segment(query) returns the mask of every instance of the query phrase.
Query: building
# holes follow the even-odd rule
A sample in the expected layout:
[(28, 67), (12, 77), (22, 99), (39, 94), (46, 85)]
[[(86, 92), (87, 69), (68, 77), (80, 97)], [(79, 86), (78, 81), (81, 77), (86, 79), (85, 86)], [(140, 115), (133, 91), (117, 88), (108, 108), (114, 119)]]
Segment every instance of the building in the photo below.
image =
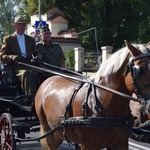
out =
[(52, 41), (58, 43), (59, 43), (63, 50), (72, 49), (76, 48), (77, 47), (81, 47), (82, 43), (80, 39), (77, 37), (77, 33), (75, 29), (68, 29), (68, 23), (67, 19), (63, 16), (63, 12), (59, 9), (56, 7), (48, 9), (42, 16), (41, 14), (41, 23), (39, 20), (39, 11), (34, 12), (34, 14), (30, 16), (30, 19), (31, 23), (27, 25), (27, 34), (32, 36), (35, 37), (36, 41), (38, 42), (40, 39), (39, 31), (40, 27), (40, 25), (45, 25), (45, 21), (47, 25), (48, 24), (50, 29), (52, 33)]

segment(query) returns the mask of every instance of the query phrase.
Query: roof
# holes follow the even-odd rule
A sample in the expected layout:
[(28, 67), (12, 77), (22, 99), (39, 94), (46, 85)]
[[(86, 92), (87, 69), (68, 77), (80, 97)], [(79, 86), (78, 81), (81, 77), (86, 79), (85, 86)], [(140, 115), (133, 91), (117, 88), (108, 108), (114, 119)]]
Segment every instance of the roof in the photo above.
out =
[[(43, 13), (45, 14), (49, 14), (47, 13), (54, 14), (63, 14), (63, 13), (59, 8), (55, 7), (51, 8), (49, 8)], [(38, 14), (39, 14), (39, 10), (36, 10), (33, 14), (33, 15)]]
[(62, 30), (57, 34), (59, 35), (63, 34), (67, 34), (72, 33), (77, 31), (74, 29), (68, 29), (66, 30)]
[(76, 38), (71, 38), (57, 37), (52, 37), (52, 41), (54, 42), (61, 43), (71, 43), (82, 44), (82, 41), (80, 39)]
[(59, 14), (56, 14), (46, 19), (51, 21), (59, 17), (61, 17), (67, 21), (67, 20), (63, 15)]
[(53, 14), (63, 14), (63, 13), (58, 7), (54, 7), (52, 8), (48, 8), (45, 12), (46, 15), (48, 13)]

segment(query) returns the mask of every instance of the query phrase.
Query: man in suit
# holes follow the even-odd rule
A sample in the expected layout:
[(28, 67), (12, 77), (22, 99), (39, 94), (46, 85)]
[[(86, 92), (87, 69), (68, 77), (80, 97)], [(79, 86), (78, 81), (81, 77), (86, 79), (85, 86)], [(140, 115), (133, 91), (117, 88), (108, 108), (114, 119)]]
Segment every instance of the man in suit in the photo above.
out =
[(15, 74), (21, 82), (21, 86), (23, 90), (26, 95), (35, 94), (36, 90), (36, 81), (34, 75), (32, 77), (33, 71), (34, 73), (33, 69), (26, 66), (20, 65), (16, 62), (14, 61), (18, 61), (31, 64), (31, 58), (32, 58), (31, 54), (35, 52), (34, 51), (36, 47), (35, 39), (32, 37), (25, 34), (26, 23), (23, 17), (21, 16), (17, 16), (13, 24), (15, 31), (16, 32), (12, 34), (5, 37), (4, 37), (2, 46), (0, 51), (0, 55), (1, 61), (7, 64), (12, 64), (13, 66), (14, 72)]

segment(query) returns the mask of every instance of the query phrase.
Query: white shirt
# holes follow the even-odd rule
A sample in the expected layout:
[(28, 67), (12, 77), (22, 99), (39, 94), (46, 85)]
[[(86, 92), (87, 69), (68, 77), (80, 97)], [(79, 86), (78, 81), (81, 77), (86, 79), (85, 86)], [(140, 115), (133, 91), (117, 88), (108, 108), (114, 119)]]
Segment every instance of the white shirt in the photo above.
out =
[(16, 33), (18, 42), (21, 52), (21, 54), (24, 58), (26, 55), (26, 51), (25, 38), (24, 34), (22, 35), (17, 34)]

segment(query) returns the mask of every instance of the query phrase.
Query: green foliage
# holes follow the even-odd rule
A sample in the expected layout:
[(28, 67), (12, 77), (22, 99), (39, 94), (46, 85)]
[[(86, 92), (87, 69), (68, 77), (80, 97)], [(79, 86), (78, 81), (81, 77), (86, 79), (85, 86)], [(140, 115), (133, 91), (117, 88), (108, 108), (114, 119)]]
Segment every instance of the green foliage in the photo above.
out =
[[(91, 28), (96, 27), (97, 31), (97, 35), (96, 36), (94, 30), (89, 31), (83, 33), (77, 36), (83, 41), (83, 47), (86, 49), (96, 49), (95, 36), (97, 37), (99, 50), (101, 46), (112, 46), (116, 49), (122, 47), (125, 39), (131, 42), (142, 43), (146, 43), (149, 41), (150, 25), (149, 27), (150, 17), (150, 10), (149, 12), (150, 4), (150, 0), (120, 0), (122, 1), (114, 0), (66, 0), (40, 0), (41, 6), (41, 14), (45, 13), (49, 8), (54, 7), (58, 7), (64, 14), (67, 19), (69, 24), (68, 23), (69, 28), (75, 28), (78, 33), (87, 30)], [(1, 13), (0, 20), (3, 20), (2, 29), (0, 29), (4, 32), (9, 32), (12, 30), (10, 25), (8, 29), (8, 25), (11, 23), (7, 23), (6, 17), (10, 22), (14, 17), (13, 10), (9, 7), (14, 5), (13, 1), (9, 0), (10, 5), (6, 6), (8, 7), (3, 6), (6, 1), (2, 0), (1, 1), (0, 9)], [(29, 22), (31, 16), (35, 11), (39, 9), (39, 0), (22, 0), (20, 5), (18, 5), (19, 11), (22, 14), (26, 17)], [(14, 0), (15, 4), (19, 4), (20, 0)]]
[(0, 0), (0, 44), (2, 43), (3, 37), (9, 34), (14, 32), (14, 27), (13, 29), (12, 23), (14, 22), (14, 18), (17, 14), (17, 9), (16, 5), (17, 5), (21, 2), (18, 0), (6, 0), (8, 1), (4, 0)]
[(66, 59), (65, 62), (66, 68), (72, 70), (74, 70), (75, 60), (74, 56), (75, 57), (74, 55), (74, 51), (72, 49), (68, 49), (68, 50), (63, 51)]

